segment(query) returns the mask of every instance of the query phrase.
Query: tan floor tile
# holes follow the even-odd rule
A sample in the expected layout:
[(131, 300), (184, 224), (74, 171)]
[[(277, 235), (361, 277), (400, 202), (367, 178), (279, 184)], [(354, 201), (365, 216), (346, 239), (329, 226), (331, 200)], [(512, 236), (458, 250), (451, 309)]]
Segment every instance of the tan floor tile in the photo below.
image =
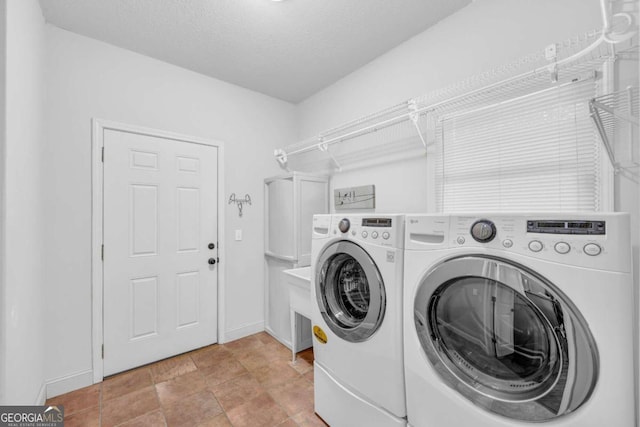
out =
[[(73, 414), (69, 416), (65, 415), (64, 422), (64, 427), (100, 427), (100, 406), (95, 406), (93, 407)], [(65, 410), (66, 413), (66, 407)]]
[(272, 397), (265, 393), (239, 406), (228, 411), (227, 415), (234, 427), (251, 427), (274, 426), (284, 421), (288, 418), (286, 412), (274, 401)]
[(313, 369), (303, 375), (303, 378), (312, 383), (313, 385), (314, 381), (314, 371)]
[(65, 416), (71, 415), (78, 412), (88, 409), (95, 406), (98, 406), (101, 398), (101, 394), (102, 384), (97, 384), (68, 393), (51, 398), (46, 401), (46, 405), (63, 405)]
[(233, 358), (234, 354), (223, 346), (221, 345), (215, 345), (207, 347), (189, 353), (189, 355), (198, 368), (205, 368), (216, 364), (225, 359)]
[(155, 385), (158, 397), (162, 406), (166, 407), (189, 396), (205, 389), (206, 385), (204, 378), (201, 372), (197, 370), (192, 372), (179, 376), (167, 381), (159, 383)]
[(293, 419), (289, 418), (283, 422), (277, 425), (279, 427), (298, 427), (298, 425)]
[(292, 417), (300, 427), (327, 427), (328, 425), (318, 416), (313, 412), (303, 412)]
[(233, 427), (226, 415), (226, 414), (223, 413), (211, 419), (200, 424), (198, 424), (198, 427)]
[(205, 377), (205, 380), (208, 386), (214, 386), (237, 377), (245, 374), (248, 372), (241, 363), (234, 359), (225, 359), (214, 365), (204, 368), (199, 369)]
[(266, 332), (261, 332), (254, 335), (258, 340), (264, 344), (277, 343), (279, 343), (277, 339), (276, 339), (268, 333)]
[(311, 349), (298, 353), (297, 362), (291, 365), (291, 352), (265, 331), (224, 345), (212, 345), (105, 379), (102, 383), (47, 400), (47, 404), (65, 406), (65, 426), (70, 427), (119, 426), (134, 427), (183, 425), (205, 427), (278, 426), (282, 427), (305, 426), (327, 427), (313, 412), (313, 354)]
[(300, 377), (299, 373), (289, 365), (290, 361), (288, 360), (276, 360), (269, 365), (252, 371), (252, 375), (264, 386), (268, 388), (285, 382), (294, 380)]
[(262, 350), (266, 359), (270, 360), (274, 360), (281, 359), (291, 360), (292, 355), (291, 350), (279, 342), (273, 343), (264, 345)]
[(302, 374), (306, 374), (308, 372), (313, 370), (313, 364), (308, 362), (308, 361), (298, 356), (295, 362), (290, 362), (290, 366), (295, 369), (298, 373)]
[(129, 421), (119, 425), (118, 427), (147, 427), (151, 426), (156, 427), (167, 426), (166, 421), (162, 410), (157, 410), (145, 414), (141, 416)]
[(155, 383), (163, 382), (170, 379), (196, 370), (196, 366), (189, 355), (182, 355), (163, 360), (155, 363), (149, 366)]
[(203, 423), (211, 421), (224, 412), (212, 392), (206, 390), (190, 396), (167, 407), (164, 411), (168, 426), (184, 426), (189, 427), (196, 426)]
[(152, 385), (145, 388), (102, 403), (102, 425), (105, 427), (112, 426), (126, 422), (152, 411), (159, 409), (159, 403), (157, 398), (155, 389)]
[(259, 338), (255, 335), (251, 335), (228, 343), (223, 344), (225, 348), (235, 353), (248, 351), (248, 350), (260, 348), (264, 345)]
[(212, 387), (210, 388), (225, 411), (227, 411), (241, 405), (265, 392), (265, 390), (251, 374), (246, 374)]
[(153, 382), (149, 368), (145, 367), (118, 374), (108, 378), (103, 381), (102, 399), (104, 401), (153, 385)]
[(314, 386), (303, 378), (299, 378), (293, 381), (286, 382), (268, 389), (268, 392), (274, 399), (287, 413), (290, 416), (303, 412), (313, 412), (314, 406)]
[(271, 361), (265, 357), (264, 351), (260, 349), (253, 349), (255, 350), (250, 350), (243, 353), (238, 353), (235, 358), (248, 370), (254, 370), (261, 367), (269, 365)]

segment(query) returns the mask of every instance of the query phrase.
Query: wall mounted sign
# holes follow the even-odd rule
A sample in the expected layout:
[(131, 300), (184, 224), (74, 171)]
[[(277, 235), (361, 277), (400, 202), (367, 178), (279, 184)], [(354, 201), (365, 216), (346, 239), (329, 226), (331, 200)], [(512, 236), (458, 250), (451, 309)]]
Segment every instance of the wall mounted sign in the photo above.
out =
[(334, 190), (334, 205), (336, 211), (358, 209), (375, 209), (375, 185), (366, 185), (368, 186), (351, 187)]

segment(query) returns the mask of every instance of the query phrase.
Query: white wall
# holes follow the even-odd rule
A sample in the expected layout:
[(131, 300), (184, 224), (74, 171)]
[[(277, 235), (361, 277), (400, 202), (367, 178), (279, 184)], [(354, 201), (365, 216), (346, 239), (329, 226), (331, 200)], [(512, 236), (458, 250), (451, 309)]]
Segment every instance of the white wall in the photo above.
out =
[[(295, 109), (293, 105), (48, 25), (46, 29), (47, 43), (46, 164), (45, 206), (48, 226), (43, 236), (48, 256), (46, 261), (47, 291), (48, 352), (46, 371), (50, 392), (56, 394), (84, 384), (91, 367), (91, 121), (94, 117), (223, 141), (225, 145), (225, 199), (234, 192), (241, 197), (249, 193), (254, 204), (244, 207), (243, 217), (239, 219), (237, 206), (225, 204), (226, 224), (226, 258), (221, 259), (226, 269), (226, 332), (231, 338), (263, 329), (263, 178), (281, 172), (272, 158), (273, 149), (295, 138)], [(234, 241), (234, 229), (243, 229), (243, 241)]]
[[(6, 190), (6, 164), (5, 160), (6, 144), (6, 42), (7, 12), (6, 1), (0, 4), (0, 358), (5, 359), (4, 355), (7, 351), (6, 342), (6, 317), (1, 313), (6, 313), (6, 299), (5, 284), (6, 280), (5, 271), (5, 255), (6, 245), (5, 240), (6, 218), (6, 202), (5, 198)], [(0, 404), (4, 404), (6, 397), (6, 379), (7, 364), (0, 361)]]
[[(310, 137), (322, 131), (437, 89), (442, 88), (542, 49), (548, 45), (602, 27), (598, 0), (476, 0), (468, 6), (301, 103), (298, 108), (299, 138)], [(332, 184), (333, 189), (354, 185), (376, 184), (376, 211), (423, 212), (428, 210), (427, 172), (425, 156), (414, 160), (357, 171), (335, 174)]]
[(3, 289), (0, 309), (2, 336), (0, 343), (0, 404), (44, 404), (44, 358), (47, 353), (43, 317), (44, 287), (43, 278), (45, 253), (43, 237), (45, 219), (41, 197), (42, 174), (43, 108), (44, 22), (38, 2), (34, 0), (9, 0), (2, 3), (3, 15), (4, 56), (2, 85), (4, 90), (3, 105), (3, 162), (2, 191), (4, 198), (2, 206), (3, 238), (0, 253), (3, 259), (3, 273), (0, 285)]

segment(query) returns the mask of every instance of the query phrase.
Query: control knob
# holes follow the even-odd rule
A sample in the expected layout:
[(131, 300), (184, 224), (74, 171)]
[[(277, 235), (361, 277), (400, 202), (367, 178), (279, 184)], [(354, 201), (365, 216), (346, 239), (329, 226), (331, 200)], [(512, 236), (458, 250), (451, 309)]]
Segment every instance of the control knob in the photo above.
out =
[(473, 238), (477, 241), (481, 243), (487, 243), (494, 239), (496, 235), (496, 228), (493, 222), (489, 220), (482, 219), (475, 222), (472, 226), (470, 231)]
[(343, 233), (349, 232), (348, 231), (350, 227), (350, 222), (347, 218), (343, 218), (339, 223), (338, 226), (339, 230)]

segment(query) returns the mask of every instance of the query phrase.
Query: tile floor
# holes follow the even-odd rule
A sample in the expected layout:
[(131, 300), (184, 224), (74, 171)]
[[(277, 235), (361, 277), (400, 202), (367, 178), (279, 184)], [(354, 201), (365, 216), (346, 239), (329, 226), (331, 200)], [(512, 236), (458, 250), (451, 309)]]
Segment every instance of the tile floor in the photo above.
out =
[(282, 426), (327, 426), (313, 412), (313, 353), (311, 349), (299, 353), (295, 365), (291, 361), (291, 352), (267, 333), (262, 332), (227, 344), (209, 346), (107, 378), (101, 383), (49, 399), (46, 404), (64, 405), (66, 427), (121, 426), (231, 426), (235, 427)]

